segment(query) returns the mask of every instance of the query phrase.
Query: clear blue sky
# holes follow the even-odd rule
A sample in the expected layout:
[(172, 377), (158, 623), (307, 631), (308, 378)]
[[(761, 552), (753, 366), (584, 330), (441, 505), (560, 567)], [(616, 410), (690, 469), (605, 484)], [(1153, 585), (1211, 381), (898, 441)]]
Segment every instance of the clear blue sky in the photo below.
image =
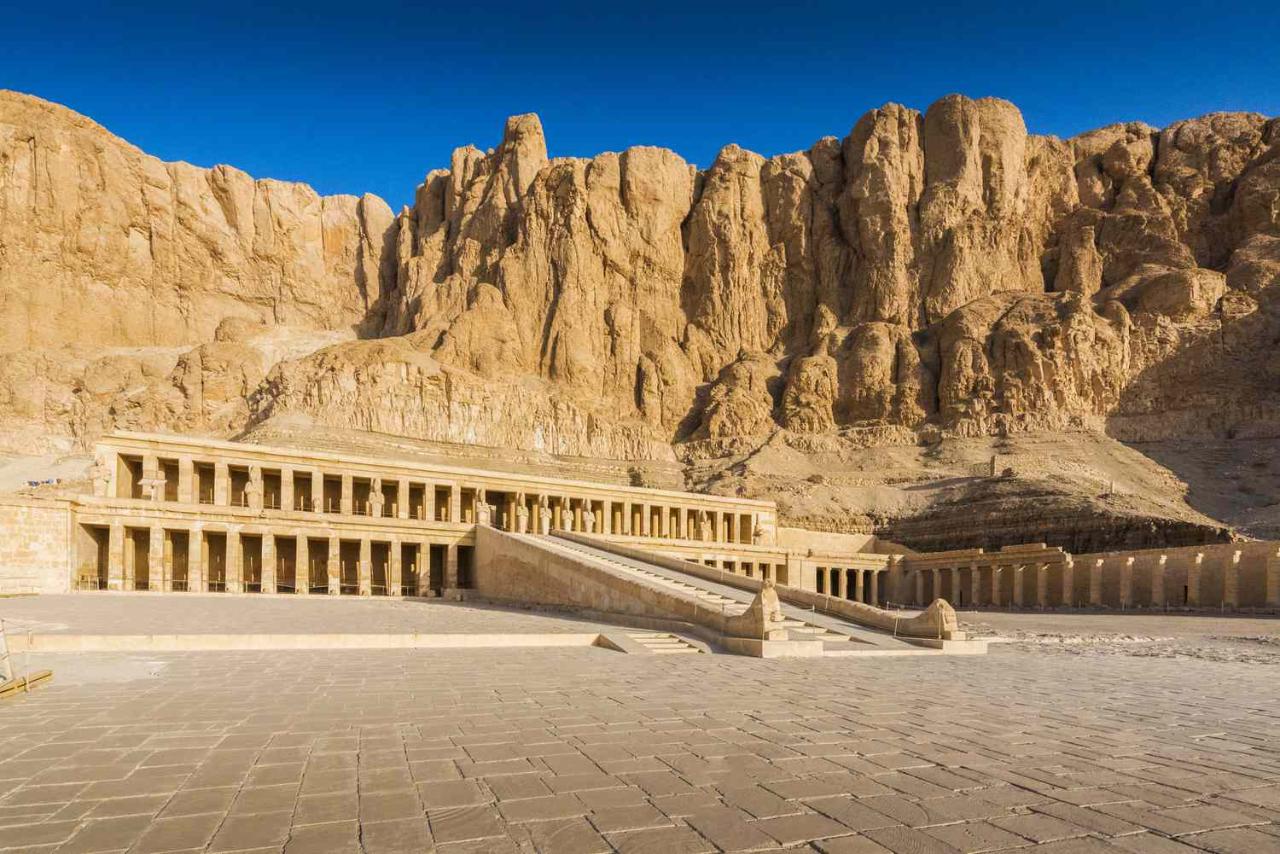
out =
[(486, 148), (497, 144), (506, 115), (534, 111), (542, 116), (551, 154), (587, 156), (636, 144), (666, 145), (703, 167), (730, 141), (767, 155), (802, 149), (824, 135), (844, 136), (862, 113), (891, 100), (921, 109), (947, 92), (1005, 97), (1020, 106), (1031, 131), (1066, 135), (1121, 120), (1143, 120), (1157, 125), (1214, 110), (1247, 110), (1280, 115), (1280, 2), (1229, 3), (956, 3), (933, 7), (907, 2), (785, 4), (740, 2), (719, 9), (686, 2), (558, 4), (490, 2), (415, 6), (395, 2), (221, 3), (201, 9), (182, 1), (90, 4), (65, 2), (9, 4), (0, 19), (0, 84), (68, 105), (157, 156), (201, 164), (230, 163), (256, 176), (308, 181), (323, 193), (377, 193), (398, 209), (430, 168), (446, 166), (452, 148), (470, 142)]

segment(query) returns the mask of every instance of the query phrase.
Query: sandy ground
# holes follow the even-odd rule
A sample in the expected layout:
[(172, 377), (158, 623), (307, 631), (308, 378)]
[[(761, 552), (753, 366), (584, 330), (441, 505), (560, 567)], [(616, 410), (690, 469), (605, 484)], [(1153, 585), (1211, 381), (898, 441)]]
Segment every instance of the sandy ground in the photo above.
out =
[(976, 634), (1005, 642), (1018, 649), (1054, 655), (1093, 656), (1120, 656), (1231, 662), (1275, 666), (1280, 666), (1280, 619), (1247, 617), (1129, 613), (1082, 613), (977, 611), (960, 613), (960, 620), (965, 629)]

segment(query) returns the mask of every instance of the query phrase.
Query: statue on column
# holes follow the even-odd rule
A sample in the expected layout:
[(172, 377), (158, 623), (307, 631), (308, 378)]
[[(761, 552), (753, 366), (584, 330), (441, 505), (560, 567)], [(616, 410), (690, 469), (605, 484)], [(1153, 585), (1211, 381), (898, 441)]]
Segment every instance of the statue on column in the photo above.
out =
[(566, 497), (561, 499), (561, 526), (563, 530), (571, 532), (574, 530), (574, 515), (571, 500)]
[(530, 516), (525, 495), (522, 493), (518, 495), (516, 508), (517, 532), (523, 534), (529, 533), (529, 526)]
[(371, 482), (369, 501), (369, 516), (380, 517), (383, 515), (385, 500), (382, 491), (382, 486), (381, 479), (374, 477)]
[(144, 497), (154, 501), (161, 501), (164, 497), (165, 491), (166, 477), (162, 471), (156, 471), (152, 477), (142, 479), (140, 482), (143, 492)]
[(591, 509), (590, 505), (586, 505), (583, 511), (583, 531), (587, 533), (595, 533), (595, 514)]
[(547, 495), (541, 495), (539, 503), (539, 533), (543, 535), (549, 535), (551, 527), (552, 512)]
[(487, 501), (487, 496), (484, 487), (477, 490), (475, 499), (476, 505), (476, 520), (478, 525), (489, 526), (491, 523), (491, 509)]
[(98, 454), (89, 470), (89, 476), (93, 485), (93, 495), (100, 497), (107, 497), (112, 471), (111, 466), (106, 457)]
[(263, 487), (263, 482), (260, 468), (255, 466), (250, 468), (249, 477), (244, 491), (246, 506), (256, 509), (262, 509)]
[(697, 533), (700, 540), (705, 541), (710, 541), (711, 537), (711, 530), (709, 517), (706, 509), (699, 509), (697, 515)]

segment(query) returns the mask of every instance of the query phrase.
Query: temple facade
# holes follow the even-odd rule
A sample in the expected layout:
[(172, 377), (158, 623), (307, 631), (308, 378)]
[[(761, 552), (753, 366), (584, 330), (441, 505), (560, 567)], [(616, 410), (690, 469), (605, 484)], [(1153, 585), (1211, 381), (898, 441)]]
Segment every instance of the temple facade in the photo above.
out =
[(408, 460), (166, 435), (119, 432), (97, 443), (89, 488), (47, 497), (40, 494), (0, 497), (0, 593), (87, 590), (373, 596), (464, 596), (474, 580), (476, 528), (484, 526), (519, 534), (576, 533), (845, 601), (923, 607), (940, 597), (958, 607), (1280, 608), (1280, 543), (1260, 541), (1077, 556), (1043, 544), (921, 553), (866, 535), (821, 532), (780, 525), (774, 502), (415, 462)]
[[(784, 584), (816, 589), (836, 567), (861, 580), (848, 586), (848, 597), (876, 603), (892, 558), (866, 550), (872, 537), (822, 535), (816, 550), (798, 529), (778, 530), (776, 507), (772, 502), (222, 441), (166, 435), (118, 433), (97, 443), (90, 492), (61, 498), (17, 500), (0, 509), (12, 548), (40, 533), (40, 549), (24, 550), (24, 557), (37, 565), (25, 579), (9, 578), (8, 588), (47, 592), (90, 590), (295, 593), (301, 595), (417, 596), (446, 595), (468, 589), (473, 568), (475, 528), (481, 524), (516, 533), (580, 532)], [(66, 529), (65, 544), (55, 532)]]

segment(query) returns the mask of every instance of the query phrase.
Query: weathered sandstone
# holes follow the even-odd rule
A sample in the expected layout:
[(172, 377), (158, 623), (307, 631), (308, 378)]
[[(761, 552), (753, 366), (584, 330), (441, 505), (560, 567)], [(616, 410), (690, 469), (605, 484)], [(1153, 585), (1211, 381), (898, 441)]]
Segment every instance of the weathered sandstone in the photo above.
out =
[(252, 179), (233, 168), (161, 163), (67, 109), (16, 93), (0, 93), (0, 440), (11, 453), (78, 449), (113, 427), (233, 434), (278, 418), (302, 415), (317, 424), (555, 454), (732, 465), (735, 448), (758, 446), (772, 436), (856, 438), (856, 445), (1082, 431), (1141, 441), (1274, 432), (1280, 393), (1280, 121), (1250, 114), (1213, 114), (1159, 129), (1138, 123), (1110, 126), (1067, 140), (1030, 135), (1013, 104), (948, 95), (923, 113), (892, 104), (862, 116), (844, 139), (822, 138), (807, 151), (764, 158), (729, 144), (704, 171), (663, 149), (641, 147), (588, 159), (550, 158), (537, 116), (512, 117), (496, 150), (461, 147), (447, 168), (428, 173), (412, 205), (395, 215), (377, 197), (321, 197), (303, 185)]

